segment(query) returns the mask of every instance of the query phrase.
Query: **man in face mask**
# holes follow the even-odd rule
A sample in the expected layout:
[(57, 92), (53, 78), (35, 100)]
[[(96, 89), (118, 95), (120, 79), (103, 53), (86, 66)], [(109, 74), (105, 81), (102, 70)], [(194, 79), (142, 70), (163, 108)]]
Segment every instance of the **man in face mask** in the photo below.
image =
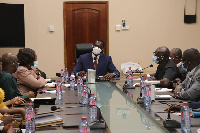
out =
[(13, 54), (9, 53), (6, 53), (2, 55), (2, 73), (0, 83), (0, 88), (2, 88), (3, 89), (5, 93), (5, 97), (4, 102), (12, 99), (18, 96), (24, 98), (26, 100), (27, 100), (32, 97), (34, 97), (34, 93), (31, 91), (26, 94), (27, 95), (22, 95), (19, 91), (17, 87), (16, 80), (16, 78), (11, 75), (16, 72), (18, 68), (19, 65), (17, 56)]
[(181, 99), (190, 100), (195, 100), (193, 101), (200, 100), (200, 55), (198, 50), (193, 48), (192, 48), (184, 51), (182, 61), (182, 68), (186, 71), (188, 72), (186, 78), (182, 83), (177, 86), (174, 92), (173, 97)]
[(166, 87), (172, 87), (172, 85), (170, 81), (174, 80), (178, 77), (180, 77), (180, 74), (178, 69), (176, 65), (173, 60), (169, 59), (169, 57), (170, 53), (168, 48), (164, 46), (157, 48), (153, 55), (152, 59), (154, 63), (159, 64), (158, 66), (155, 74), (154, 77), (150, 78), (153, 80), (161, 80), (161, 86)]
[(100, 76), (104, 76), (107, 79), (111, 79), (113, 77), (118, 76), (119, 78), (120, 74), (119, 72), (116, 68), (112, 61), (112, 58), (109, 56), (103, 53), (104, 42), (102, 40), (98, 39), (94, 41), (93, 46), (93, 51), (90, 53), (85, 54), (80, 56), (78, 62), (74, 68), (73, 68), (72, 72), (76, 74), (77, 75), (84, 76), (87, 71), (87, 69), (95, 69), (96, 71), (96, 75)]

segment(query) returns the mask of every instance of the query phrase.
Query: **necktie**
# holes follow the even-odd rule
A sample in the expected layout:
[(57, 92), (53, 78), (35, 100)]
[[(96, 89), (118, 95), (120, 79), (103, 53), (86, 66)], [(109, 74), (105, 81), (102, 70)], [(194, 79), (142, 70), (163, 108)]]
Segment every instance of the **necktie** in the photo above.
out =
[(96, 71), (97, 67), (97, 57), (94, 57), (94, 61), (95, 59), (94, 64), (94, 68)]

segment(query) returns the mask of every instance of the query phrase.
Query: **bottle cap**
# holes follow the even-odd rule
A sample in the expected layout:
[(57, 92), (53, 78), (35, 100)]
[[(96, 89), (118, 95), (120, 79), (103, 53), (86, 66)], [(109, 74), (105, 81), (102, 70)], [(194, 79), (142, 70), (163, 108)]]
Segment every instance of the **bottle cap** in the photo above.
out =
[(28, 103), (27, 107), (28, 106), (32, 106), (32, 103)]
[(94, 96), (94, 93), (91, 93), (91, 96)]
[(183, 105), (188, 105), (188, 102), (183, 102)]
[(88, 87), (85, 85), (83, 85), (83, 87)]
[(150, 86), (150, 84), (146, 84), (146, 86)]
[(57, 80), (57, 82), (60, 82), (60, 80)]
[(87, 117), (83, 116), (82, 119), (83, 120), (87, 120)]
[(63, 71), (63, 69), (60, 70)]

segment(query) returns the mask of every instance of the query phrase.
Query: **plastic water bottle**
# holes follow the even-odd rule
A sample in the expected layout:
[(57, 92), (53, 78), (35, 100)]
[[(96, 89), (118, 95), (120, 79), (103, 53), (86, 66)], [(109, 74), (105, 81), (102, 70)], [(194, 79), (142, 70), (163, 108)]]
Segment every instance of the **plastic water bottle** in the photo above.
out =
[(86, 85), (84, 85), (82, 93), (82, 97), (81, 102), (83, 105), (88, 105), (88, 91)]
[(72, 71), (70, 78), (70, 89), (73, 90), (74, 90), (75, 86), (75, 76), (73, 72)]
[(86, 72), (86, 83), (88, 83), (88, 72)]
[(79, 76), (77, 82), (77, 92), (80, 93), (82, 92), (83, 86), (83, 81), (81, 77), (82, 76)]
[(87, 117), (82, 117), (82, 121), (80, 125), (79, 126), (79, 133), (90, 133), (90, 128), (87, 121)]
[(26, 117), (26, 133), (34, 133), (35, 131), (35, 111), (32, 106), (32, 103), (28, 103), (27, 109), (26, 110), (26, 114), (25, 119)]
[(56, 90), (56, 99), (62, 99), (63, 98), (62, 89), (62, 85), (60, 81), (60, 80), (57, 81)]
[(64, 72), (64, 83), (67, 83), (68, 81), (69, 75), (68, 77), (68, 72), (67, 67)]
[(151, 105), (151, 89), (149, 84), (147, 84), (145, 89), (144, 90), (144, 105), (147, 105), (145, 106)]
[(128, 79), (127, 80), (129, 81), (127, 82), (129, 86), (133, 86), (133, 76), (132, 71), (130, 66), (128, 72), (128, 78), (127, 76)]
[(188, 107), (188, 103), (187, 102), (183, 102), (183, 105), (181, 109), (181, 129), (183, 133), (190, 133), (191, 131), (191, 123), (190, 108)]
[(63, 83), (64, 81), (64, 73), (63, 69), (61, 69), (60, 76), (60, 82)]
[(141, 78), (140, 85), (140, 97), (143, 98), (144, 96), (144, 82), (143, 78)]
[(94, 93), (91, 93), (91, 97), (89, 99), (89, 106), (90, 104), (89, 113), (90, 118), (93, 118), (91, 119), (96, 120), (97, 116), (97, 112), (96, 101), (96, 96), (95, 98)]

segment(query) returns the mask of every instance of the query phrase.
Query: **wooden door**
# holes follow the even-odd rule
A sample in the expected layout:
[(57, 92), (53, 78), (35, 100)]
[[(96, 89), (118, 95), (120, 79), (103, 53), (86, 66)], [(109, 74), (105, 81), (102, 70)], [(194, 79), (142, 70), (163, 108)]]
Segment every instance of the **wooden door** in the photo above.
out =
[(108, 2), (100, 1), (102, 2), (79, 2), (75, 1), (77, 2), (64, 2), (64, 21), (65, 43), (64, 47), (65, 59), (64, 57), (65, 63), (65, 67), (67, 67), (69, 72), (71, 72), (71, 71), (75, 65), (75, 45), (78, 43), (92, 43), (97, 39), (101, 39), (105, 42), (104, 53), (109, 54), (108, 37)]

